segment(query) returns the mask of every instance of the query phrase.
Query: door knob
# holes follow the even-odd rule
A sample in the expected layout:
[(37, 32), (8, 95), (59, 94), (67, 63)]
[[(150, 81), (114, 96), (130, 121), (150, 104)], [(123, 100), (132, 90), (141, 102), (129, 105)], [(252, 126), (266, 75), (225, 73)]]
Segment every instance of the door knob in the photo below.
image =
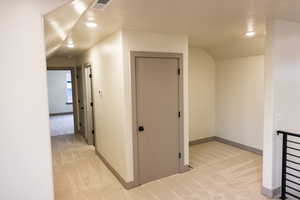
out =
[(144, 127), (143, 126), (139, 126), (138, 129), (140, 132), (144, 131)]

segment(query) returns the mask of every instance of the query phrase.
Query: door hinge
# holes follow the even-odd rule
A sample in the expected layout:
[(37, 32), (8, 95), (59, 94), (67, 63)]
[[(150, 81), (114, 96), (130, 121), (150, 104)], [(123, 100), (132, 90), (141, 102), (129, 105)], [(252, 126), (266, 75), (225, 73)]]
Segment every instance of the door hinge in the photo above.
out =
[(92, 132), (93, 136), (95, 133), (95, 131), (93, 129)]
[(89, 78), (92, 78), (92, 74), (89, 74)]
[(180, 160), (182, 156), (180, 151), (178, 155), (178, 156)]
[(80, 125), (79, 123), (80, 127), (82, 126), (81, 122)]
[(91, 101), (90, 106), (93, 107), (93, 102), (92, 103)]
[(179, 67), (178, 69), (178, 75), (182, 74), (181, 73), (181, 71)]
[(181, 116), (181, 112), (179, 110), (178, 115), (179, 119)]

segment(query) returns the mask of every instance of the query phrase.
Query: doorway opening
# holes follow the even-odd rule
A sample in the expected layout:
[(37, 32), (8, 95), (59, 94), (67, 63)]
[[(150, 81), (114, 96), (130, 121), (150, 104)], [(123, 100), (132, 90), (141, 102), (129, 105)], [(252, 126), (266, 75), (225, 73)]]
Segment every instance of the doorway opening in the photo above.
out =
[(76, 122), (76, 109), (74, 105), (74, 98), (75, 100), (74, 93), (74, 72), (72, 68), (48, 68), (47, 72), (48, 90), (49, 117), (50, 119), (50, 131), (51, 137), (66, 135), (73, 135), (77, 133)]
[(83, 141), (89, 145), (94, 145), (94, 137), (95, 133), (94, 124), (94, 108), (92, 86), (92, 66), (87, 64), (82, 66), (70, 67), (48, 67), (47, 73), (48, 85), (48, 100), (49, 104), (50, 126), (51, 137), (62, 136), (80, 136), (83, 140)]

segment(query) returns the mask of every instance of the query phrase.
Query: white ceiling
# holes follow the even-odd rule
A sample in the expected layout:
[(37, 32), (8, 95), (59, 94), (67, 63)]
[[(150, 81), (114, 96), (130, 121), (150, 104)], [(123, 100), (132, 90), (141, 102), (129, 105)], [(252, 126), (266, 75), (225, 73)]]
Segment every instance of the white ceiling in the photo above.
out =
[(45, 34), (46, 50), (47, 56), (54, 55), (60, 49), (64, 42), (72, 31), (72, 29), (84, 13), (90, 6), (93, 0), (77, 0), (70, 3), (67, 3), (62, 6), (58, 8), (54, 11), (47, 14), (45, 17), (44, 26), (45, 24)]
[[(193, 47), (202, 47), (212, 54), (217, 59), (222, 59), (263, 54), (264, 50), (265, 26), (267, 17), (283, 18), (283, 19), (300, 21), (300, 14), (299, 10), (300, 6), (299, 0), (185, 0), (187, 1), (178, 0), (111, 0), (110, 4), (103, 10), (88, 8), (91, 4), (93, 0), (76, 0), (72, 4), (66, 5), (54, 11), (46, 16), (46, 42), (48, 55), (76, 55), (91, 47), (108, 35), (122, 28), (135, 30), (157, 32), (171, 34), (184, 34), (189, 36), (189, 45)], [(75, 44), (75, 48), (71, 49), (66, 47), (66, 38), (61, 37), (63, 31), (67, 36), (72, 38)], [(93, 19), (100, 25), (94, 29), (87, 28), (84, 23), (89, 19)], [(243, 34), (251, 27), (258, 33), (254, 38), (246, 38)], [(79, 3), (83, 3), (87, 9), (83, 12), (76, 11), (75, 6)]]

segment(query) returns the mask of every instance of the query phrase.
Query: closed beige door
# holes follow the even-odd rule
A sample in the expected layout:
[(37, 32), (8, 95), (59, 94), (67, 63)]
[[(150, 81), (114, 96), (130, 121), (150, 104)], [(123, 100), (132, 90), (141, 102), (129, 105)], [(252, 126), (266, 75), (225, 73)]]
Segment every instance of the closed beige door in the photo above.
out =
[(174, 58), (136, 58), (136, 75), (137, 109), (138, 139), (138, 178), (139, 184), (141, 184), (174, 174), (178, 173), (179, 169), (179, 81), (178, 70), (179, 66), (178, 59)]

